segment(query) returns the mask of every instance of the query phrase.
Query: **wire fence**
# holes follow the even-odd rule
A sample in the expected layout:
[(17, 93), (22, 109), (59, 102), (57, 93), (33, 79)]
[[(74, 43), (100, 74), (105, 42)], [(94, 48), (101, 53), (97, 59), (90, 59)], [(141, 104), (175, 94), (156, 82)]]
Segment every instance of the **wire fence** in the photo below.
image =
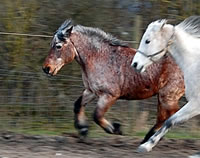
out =
[[(44, 133), (60, 134), (64, 132), (75, 132), (73, 118), (74, 118), (73, 109), (73, 105), (76, 100), (81, 94), (84, 88), (80, 74), (81, 74), (80, 70), (74, 69), (71, 74), (70, 72), (62, 73), (66, 75), (59, 74), (55, 77), (49, 77), (44, 74), (41, 69), (36, 69), (29, 71), (25, 70), (17, 70), (9, 68), (0, 68), (0, 126), (1, 130), (9, 130), (18, 132), (41, 133), (46, 132)], [(147, 132), (152, 125), (156, 122), (157, 104), (157, 100), (155, 96), (146, 100), (134, 101), (118, 100), (116, 104), (107, 112), (106, 117), (111, 121), (120, 121), (123, 125), (123, 130), (125, 135), (135, 135)], [(104, 135), (105, 132), (94, 123), (92, 117), (91, 117), (95, 107), (96, 100), (86, 106), (86, 112), (89, 119), (91, 135)], [(199, 122), (195, 118), (193, 121), (178, 128), (178, 131), (184, 133), (190, 126), (194, 127), (192, 132), (196, 136), (200, 136), (195, 133), (199, 130), (198, 126)], [(15, 33), (0, 32), (0, 35), (37, 37), (42, 38), (50, 38), (53, 36), (45, 35), (38, 35)], [(182, 105), (186, 102), (183, 98), (180, 103)], [(136, 43), (136, 41), (126, 41), (128, 42)]]
[[(35, 34), (26, 34), (22, 33), (8, 32), (0, 32), (0, 35), (4, 35), (17, 36), (21, 36), (34, 37), (47, 38), (51, 38), (54, 36), (49, 35)], [(123, 41), (125, 42), (134, 44), (138, 44), (138, 41), (133, 41), (129, 40), (127, 41)]]

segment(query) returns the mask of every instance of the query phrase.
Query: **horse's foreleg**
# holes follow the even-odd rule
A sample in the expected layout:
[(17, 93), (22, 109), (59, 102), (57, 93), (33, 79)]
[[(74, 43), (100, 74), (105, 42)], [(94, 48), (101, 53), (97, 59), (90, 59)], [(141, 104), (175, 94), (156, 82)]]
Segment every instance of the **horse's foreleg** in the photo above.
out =
[(166, 120), (164, 124), (149, 140), (145, 143), (139, 146), (138, 152), (148, 152), (152, 150), (152, 149), (159, 141), (168, 131), (171, 127), (177, 124), (184, 122), (193, 117), (200, 114), (200, 109), (199, 102), (196, 98), (196, 100), (192, 100), (190, 101), (183, 107), (173, 115), (167, 120)]
[(94, 121), (100, 126), (108, 133), (113, 134), (120, 134), (121, 136), (122, 132), (120, 130), (120, 124), (118, 123), (111, 123), (104, 118), (104, 115), (110, 107), (114, 104), (117, 99), (117, 97), (114, 97), (110, 95), (104, 95), (100, 96), (98, 101), (97, 106), (94, 112)]
[(86, 136), (88, 133), (88, 126), (87, 119), (85, 115), (85, 105), (91, 101), (95, 98), (95, 95), (88, 90), (86, 89), (83, 93), (74, 104), (74, 109), (75, 119), (74, 117), (75, 122), (74, 124), (76, 129), (78, 129), (80, 135), (82, 136)]
[(158, 95), (158, 99), (157, 112), (157, 119), (156, 123), (149, 131), (146, 135), (142, 142), (140, 143), (142, 144), (149, 140), (150, 137), (156, 133), (156, 131), (158, 131), (165, 121), (172, 115), (179, 110), (178, 101), (179, 97), (178, 99), (176, 99), (170, 96), (166, 95)]

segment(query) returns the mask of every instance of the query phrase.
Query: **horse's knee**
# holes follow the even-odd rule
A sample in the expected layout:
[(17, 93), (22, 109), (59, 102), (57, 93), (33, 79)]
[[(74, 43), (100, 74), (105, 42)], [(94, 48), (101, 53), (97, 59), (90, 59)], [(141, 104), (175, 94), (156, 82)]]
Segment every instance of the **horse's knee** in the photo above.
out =
[(177, 102), (170, 103), (164, 102), (166, 103), (159, 104), (158, 107), (157, 122), (155, 126), (155, 129), (159, 129), (164, 123), (167, 120), (175, 113), (179, 110), (179, 107)]

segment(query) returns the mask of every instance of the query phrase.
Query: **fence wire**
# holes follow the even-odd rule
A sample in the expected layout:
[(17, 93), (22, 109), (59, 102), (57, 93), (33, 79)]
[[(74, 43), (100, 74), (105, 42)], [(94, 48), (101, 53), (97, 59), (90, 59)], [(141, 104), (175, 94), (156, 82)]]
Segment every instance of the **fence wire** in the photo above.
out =
[[(0, 32), (0, 35), (6, 35), (15, 36), (19, 36), (34, 37), (47, 38), (51, 38), (54, 36), (49, 35), (35, 34), (26, 34), (22, 33), (8, 32)], [(125, 40), (124, 42), (135, 44), (139, 44), (138, 43), (137, 41), (127, 40), (128, 41)]]
[[(0, 126), (1, 130), (7, 130), (29, 132), (43, 133), (43, 131), (55, 134), (60, 134), (64, 132), (75, 132), (73, 118), (74, 120), (73, 105), (76, 100), (81, 94), (84, 88), (80, 74), (81, 74), (80, 70), (74, 69), (71, 73), (66, 71), (54, 77), (49, 77), (44, 74), (41, 69), (36, 69), (29, 71), (26, 69), (25, 71), (13, 69), (9, 67), (5, 68), (1, 67), (0, 70)], [(123, 129), (125, 135), (136, 135), (142, 133), (147, 132), (152, 125), (156, 122), (157, 104), (157, 99), (155, 96), (148, 99), (137, 101), (132, 101), (118, 100), (106, 114), (106, 118), (111, 121), (117, 121), (122, 123)], [(92, 116), (95, 106), (97, 100), (96, 100), (86, 106), (86, 113), (89, 119), (91, 135), (104, 135), (104, 131), (95, 124), (94, 124)], [(0, 32), (0, 35), (23, 36), (45, 38), (50, 38), (53, 36), (45, 35), (37, 35), (13, 33)], [(186, 124), (179, 129), (185, 132), (191, 124), (195, 127), (195, 131), (200, 129), (198, 127), (199, 122), (194, 119), (190, 125)], [(182, 104), (186, 103), (185, 102), (184, 98), (181, 103)], [(137, 43), (134, 41), (126, 41), (128, 42)], [(14, 64), (11, 66), (18, 66)]]

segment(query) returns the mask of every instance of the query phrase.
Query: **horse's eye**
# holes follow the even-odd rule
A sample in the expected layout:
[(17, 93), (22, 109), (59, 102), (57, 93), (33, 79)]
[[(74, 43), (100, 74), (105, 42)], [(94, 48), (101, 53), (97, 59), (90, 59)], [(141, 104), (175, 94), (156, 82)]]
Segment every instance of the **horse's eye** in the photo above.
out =
[(149, 42), (151, 41), (147, 39), (145, 42), (147, 44), (151, 43)]

